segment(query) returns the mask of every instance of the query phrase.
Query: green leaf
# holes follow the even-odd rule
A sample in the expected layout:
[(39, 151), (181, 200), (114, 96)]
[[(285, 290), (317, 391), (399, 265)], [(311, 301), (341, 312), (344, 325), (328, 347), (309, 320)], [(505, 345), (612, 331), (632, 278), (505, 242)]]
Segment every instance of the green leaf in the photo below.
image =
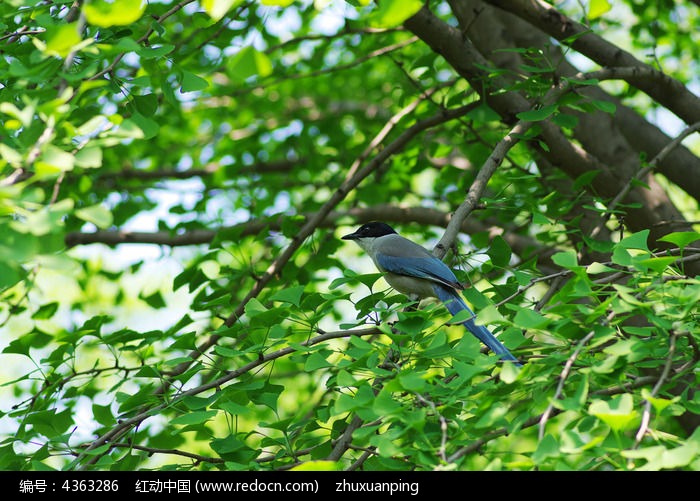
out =
[(644, 399), (651, 403), (657, 413), (660, 413), (669, 406), (679, 401), (681, 397), (675, 397), (672, 399), (667, 399), (659, 397), (653, 397), (650, 391), (646, 388), (642, 388), (641, 395)]
[(699, 435), (697, 429), (687, 443), (672, 449), (667, 449), (663, 446), (653, 446), (639, 449), (627, 450), (621, 451), (622, 457), (633, 459), (644, 459), (648, 462), (636, 469), (646, 471), (656, 471), (664, 469), (678, 469), (690, 465), (700, 454), (700, 446), (696, 440), (693, 440), (693, 436)]
[(597, 262), (592, 262), (586, 269), (586, 273), (591, 274), (608, 273), (617, 271), (617, 270), (601, 263)]
[(101, 148), (96, 146), (89, 146), (78, 151), (75, 155), (75, 165), (84, 168), (98, 168), (102, 166), (103, 157)]
[(274, 6), (283, 7), (287, 7), (293, 4), (295, 0), (260, 0), (263, 5)]
[(116, 420), (113, 414), (111, 409), (111, 405), (105, 405), (103, 406), (93, 402), (92, 409), (92, 413), (95, 420), (99, 423), (105, 426), (110, 426), (116, 423)]
[(499, 121), (501, 117), (493, 108), (489, 107), (487, 103), (484, 103), (475, 108), (471, 110), (467, 113), (466, 117), (475, 122), (480, 123), (486, 123)]
[(171, 53), (175, 48), (175, 46), (171, 44), (164, 44), (159, 46), (152, 46), (140, 47), (138, 52), (142, 60), (148, 61), (161, 58)]
[(590, 186), (593, 180), (601, 172), (596, 170), (591, 170), (577, 177), (574, 183), (574, 190), (578, 191), (588, 186)]
[(167, 305), (160, 291), (156, 291), (149, 295), (145, 295), (142, 293), (139, 294), (139, 298), (146, 302), (150, 307), (156, 309), (163, 308)]
[(622, 239), (617, 245), (618, 246), (625, 249), (632, 249), (649, 250), (647, 244), (648, 238), (651, 230), (647, 230), (643, 230), (630, 235)]
[(134, 106), (139, 113), (145, 117), (149, 117), (154, 116), (158, 109), (158, 99), (154, 93), (148, 93), (143, 95), (138, 95), (132, 96)]
[(31, 424), (37, 432), (50, 438), (57, 437), (62, 434), (72, 426), (73, 422), (71, 409), (66, 409), (60, 412), (56, 412), (56, 408), (48, 410), (33, 412), (27, 415), (25, 419), (26, 424)]
[(271, 74), (273, 69), (270, 59), (263, 53), (251, 46), (248, 46), (241, 49), (236, 55), (229, 59), (227, 64), (228, 74), (234, 81), (241, 83), (254, 76), (263, 78)]
[(36, 165), (37, 171), (43, 174), (50, 174), (69, 171), (73, 169), (75, 159), (73, 155), (59, 148), (52, 145), (47, 145), (38, 160)]
[(576, 252), (573, 250), (567, 250), (569, 251), (558, 252), (552, 256), (552, 261), (556, 264), (564, 268), (569, 269), (579, 269)]
[(113, 0), (109, 2), (105, 0), (91, 0), (82, 7), (82, 10), (88, 23), (97, 26), (107, 28), (113, 26), (123, 26), (132, 24), (139, 20), (145, 11), (146, 7), (146, 0)]
[(39, 320), (44, 320), (52, 317), (56, 312), (58, 310), (59, 304), (58, 302), (52, 302), (47, 304), (43, 305), (32, 315), (32, 319)]
[[(35, 106), (28, 105), (21, 109), (17, 108), (14, 104), (7, 102), (0, 102), (0, 112), (13, 117), (20, 121), (21, 124), (25, 127), (29, 127), (32, 123), (35, 111)], [(9, 147), (3, 143), (0, 143), (0, 146), (3, 146), (12, 152)]]
[(147, 378), (151, 378), (162, 379), (163, 376), (156, 368), (149, 365), (143, 365), (132, 377)]
[(270, 296), (270, 300), (277, 301), (286, 302), (292, 304), (297, 307), (301, 306), (300, 305), (301, 299), (304, 292), (305, 286), (295, 286), (279, 290)]
[(189, 92), (200, 91), (208, 87), (209, 87), (209, 82), (205, 79), (195, 74), (188, 71), (183, 70), (182, 74), (181, 83), (181, 92), (185, 93)]
[(559, 105), (546, 105), (538, 109), (521, 112), (516, 115), (518, 119), (531, 122), (545, 120), (557, 111)]
[(47, 27), (46, 32), (47, 39), (46, 48), (46, 53), (50, 55), (55, 55), (65, 59), (73, 50), (73, 47), (77, 45), (82, 41), (77, 22), (72, 23)]
[(258, 299), (254, 298), (248, 301), (245, 306), (244, 310), (247, 315), (252, 318), (258, 315), (265, 313), (269, 311)]
[(616, 110), (616, 105), (612, 102), (601, 100), (592, 100), (591, 103), (594, 107), (602, 111), (610, 114), (614, 114)]
[(612, 6), (608, 0), (590, 0), (589, 5), (588, 16), (589, 20), (597, 19), (599, 17), (611, 10)]
[(533, 461), (537, 464), (539, 464), (552, 457), (558, 457), (560, 454), (558, 441), (555, 437), (548, 433), (538, 443), (537, 447), (532, 456)]
[(641, 259), (636, 260), (635, 264), (651, 270), (657, 273), (661, 273), (670, 265), (675, 262), (679, 258), (672, 256), (668, 256), (664, 257), (657, 257)]
[(274, 412), (277, 412), (277, 403), (281, 393), (285, 390), (284, 386), (266, 383), (263, 389), (250, 395), (251, 401), (266, 406)]
[(325, 360), (327, 359), (317, 352), (313, 352), (308, 356), (304, 365), (304, 371), (311, 372), (323, 368), (331, 367), (334, 365)]
[(325, 460), (315, 460), (313, 461), (307, 461), (293, 467), (288, 471), (341, 471), (344, 469), (343, 464), (335, 461)]
[(700, 233), (692, 231), (690, 232), (675, 232), (662, 236), (657, 240), (667, 242), (674, 244), (681, 249), (683, 249), (690, 244), (700, 240)]
[(40, 332), (33, 332), (28, 334), (23, 335), (18, 338), (14, 339), (3, 349), (2, 353), (14, 353), (29, 356), (29, 352), (30, 348), (41, 348), (47, 345), (52, 339), (52, 337)]
[(372, 408), (377, 415), (384, 416), (389, 416), (393, 414), (399, 414), (402, 410), (402, 406), (397, 402), (393, 398), (389, 391), (381, 390), (372, 403)]
[[(578, 124), (579, 119), (576, 116), (564, 113), (557, 113), (552, 119), (554, 123), (561, 127), (569, 129), (574, 129)], [(589, 173), (597, 174), (599, 171), (590, 171)]]
[(402, 388), (408, 391), (419, 393), (427, 390), (430, 386), (428, 382), (426, 381), (424, 373), (408, 372), (401, 372), (397, 378)]
[(20, 266), (10, 263), (0, 262), (0, 290), (11, 287), (16, 284), (25, 277), (26, 274)]
[[(142, 139), (150, 139), (158, 135), (160, 127), (158, 123), (150, 118), (144, 116), (139, 113), (134, 113), (131, 118), (130, 121), (138, 127), (142, 132)], [(126, 121), (121, 125), (123, 126), (128, 121)]]
[(549, 324), (549, 319), (538, 312), (530, 309), (523, 308), (517, 312), (513, 320), (516, 325), (525, 329), (541, 329)]
[(590, 404), (588, 412), (607, 424), (615, 431), (622, 431), (633, 426), (638, 417), (638, 413), (634, 408), (632, 395), (626, 393), (621, 395), (614, 397), (608, 401), (600, 400), (595, 400)]
[(429, 346), (423, 353), (424, 356), (430, 358), (439, 358), (447, 355), (451, 353), (452, 349), (450, 345), (447, 341), (447, 337), (445, 331), (441, 330), (435, 334), (432, 338)]
[(510, 247), (507, 243), (501, 236), (498, 235), (492, 239), (491, 244), (487, 252), (494, 266), (500, 268), (504, 268), (509, 266), (512, 252)]
[(399, 26), (407, 19), (412, 16), (422, 8), (424, 2), (421, 0), (383, 0), (378, 3), (378, 7), (369, 15), (369, 21), (371, 26), (381, 28), (391, 28)]
[(501, 368), (500, 379), (506, 384), (511, 384), (516, 381), (519, 374), (520, 374), (520, 370), (515, 363), (506, 360), (503, 364)]
[(504, 321), (503, 315), (499, 312), (497, 307), (492, 304), (488, 304), (488, 305), (478, 310), (476, 324), (487, 326), (486, 325), (495, 323), (499, 323)]
[(616, 245), (613, 250), (612, 261), (615, 264), (623, 266), (628, 266), (632, 264), (632, 257), (630, 253), (623, 247)]
[(581, 382), (577, 387), (576, 391), (573, 396), (553, 401), (553, 405), (557, 408), (562, 410), (575, 411), (577, 412), (583, 409), (585, 403), (589, 392), (589, 378), (587, 374), (583, 374)]
[(225, 438), (217, 438), (210, 441), (211, 448), (221, 457), (225, 459), (236, 459), (240, 457), (239, 453), (248, 449), (247, 445), (242, 441), (238, 439), (235, 435), (230, 435)]
[(76, 209), (74, 213), (76, 217), (88, 222), (92, 223), (100, 229), (104, 229), (108, 228), (112, 225), (113, 221), (112, 213), (107, 208), (100, 204), (92, 206)]
[(675, 448), (666, 450), (662, 456), (661, 464), (663, 469), (675, 469), (687, 466), (691, 463), (691, 461), (700, 456), (700, 445), (696, 442), (690, 442)]
[(358, 387), (353, 396), (342, 392), (335, 404), (335, 408), (336, 412), (341, 413), (355, 410), (365, 406), (374, 400), (375, 396), (371, 388), (368, 384), (363, 384)]
[(0, 144), (0, 157), (5, 161), (15, 168), (20, 168), (23, 162), (23, 158), (21, 154), (15, 150), (4, 144)]
[(224, 15), (232, 9), (240, 5), (244, 0), (202, 0), (202, 5), (209, 16), (216, 22), (220, 20)]
[(351, 373), (345, 370), (339, 370), (336, 379), (336, 384), (340, 387), (352, 387), (357, 385), (357, 381), (352, 377)]
[(195, 425), (207, 422), (215, 416), (219, 412), (215, 410), (210, 410), (208, 411), (195, 411), (186, 413), (176, 417), (170, 420), (170, 424), (177, 425)]

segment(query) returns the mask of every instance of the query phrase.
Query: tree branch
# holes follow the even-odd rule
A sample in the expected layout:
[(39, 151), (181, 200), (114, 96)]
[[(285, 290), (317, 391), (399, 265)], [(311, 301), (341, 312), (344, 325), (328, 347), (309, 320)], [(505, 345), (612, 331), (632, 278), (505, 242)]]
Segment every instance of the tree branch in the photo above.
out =
[[(196, 169), (177, 170), (170, 168), (163, 168), (155, 170), (146, 170), (131, 168), (127, 168), (117, 171), (106, 172), (99, 175), (98, 181), (117, 179), (134, 179), (142, 181), (170, 179), (189, 179), (195, 177), (205, 177), (210, 176), (226, 166), (216, 163), (210, 163), (202, 168)], [(305, 157), (293, 160), (282, 160), (266, 162), (262, 162), (249, 165), (244, 165), (235, 168), (236, 172), (243, 174), (250, 174), (287, 173), (290, 169), (306, 161)]]
[(602, 66), (611, 67), (618, 67), (622, 66), (635, 67), (637, 71), (627, 72), (621, 77), (630, 84), (644, 92), (656, 101), (662, 104), (688, 124), (692, 124), (700, 121), (700, 99), (688, 90), (682, 83), (638, 60), (631, 54), (590, 31), (588, 27), (573, 20), (542, 0), (483, 0), (488, 3), (520, 17), (559, 41), (573, 48)]
[[(190, 230), (181, 234), (163, 231), (155, 232), (99, 231), (89, 233), (71, 232), (66, 235), (65, 240), (67, 246), (72, 247), (80, 245), (103, 244), (112, 247), (123, 244), (145, 244), (162, 245), (171, 247), (208, 244), (218, 236), (223, 242), (231, 239), (226, 235), (234, 235), (238, 238), (259, 234), (262, 230), (280, 231), (286, 215), (277, 215), (272, 217), (253, 220), (215, 230)], [(344, 220), (349, 218), (359, 223), (380, 219), (390, 223), (415, 223), (425, 226), (433, 226), (446, 228), (452, 219), (451, 214), (437, 209), (426, 207), (406, 207), (388, 204), (379, 204), (367, 207), (356, 207), (343, 211), (331, 211), (317, 227), (333, 229)], [(553, 272), (557, 268), (551, 261), (551, 256), (559, 250), (544, 246), (532, 237), (488, 224), (472, 218), (468, 218), (461, 223), (460, 231), (465, 234), (473, 234), (484, 232), (500, 235), (524, 261), (537, 256), (539, 268), (548, 273)], [(307, 220), (313, 217), (315, 213), (307, 213), (303, 215)]]
[(700, 130), (700, 122), (697, 122), (686, 129), (669, 143), (649, 162), (647, 166), (640, 169), (638, 173), (627, 182), (613, 200), (606, 204), (606, 213), (602, 216), (598, 226), (591, 231), (591, 236), (595, 237), (609, 220), (618, 204), (625, 198), (632, 189), (632, 183), (636, 180), (643, 180), (656, 168), (659, 163), (677, 147), (679, 146), (684, 139), (696, 131)]
[(532, 125), (532, 122), (519, 121), (513, 128), (496, 146), (478, 173), (468, 192), (464, 201), (456, 210), (443, 236), (432, 252), (438, 257), (443, 258), (447, 251), (453, 246), (463, 222), (474, 209), (478, 203), (484, 191), (489, 180), (503, 160), (506, 154), (519, 140), (519, 136), (523, 135)]

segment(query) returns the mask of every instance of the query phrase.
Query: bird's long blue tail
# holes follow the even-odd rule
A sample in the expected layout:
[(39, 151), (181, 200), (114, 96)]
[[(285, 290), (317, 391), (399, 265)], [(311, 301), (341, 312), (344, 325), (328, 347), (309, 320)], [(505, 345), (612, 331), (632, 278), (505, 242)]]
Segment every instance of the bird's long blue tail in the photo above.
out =
[[(513, 356), (510, 352), (486, 327), (476, 324), (473, 318), (461, 322), (468, 330), (492, 351), (496, 354), (503, 360), (511, 361), (522, 367), (522, 365), (519, 360)], [(433, 287), (438, 298), (443, 302), (450, 313), (454, 316), (461, 311), (466, 309), (471, 315), (475, 315), (457, 292), (451, 289), (435, 283)]]

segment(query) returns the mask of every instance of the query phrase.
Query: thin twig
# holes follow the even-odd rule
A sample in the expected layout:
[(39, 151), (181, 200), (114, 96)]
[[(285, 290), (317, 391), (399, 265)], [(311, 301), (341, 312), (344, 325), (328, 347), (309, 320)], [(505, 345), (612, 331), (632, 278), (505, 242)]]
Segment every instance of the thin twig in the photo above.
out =
[[(671, 371), (676, 343), (676, 333), (672, 329), (669, 333), (669, 348), (663, 370), (650, 393), (650, 397), (653, 398), (657, 395), (661, 388), (668, 378)], [(633, 449), (637, 449), (648, 429), (651, 415), (651, 403), (649, 399), (647, 399), (645, 405), (640, 426), (635, 436), (635, 441)]]
[[(579, 342), (575, 350), (567, 360), (563, 369), (559, 377), (559, 381), (554, 395), (551, 400), (553, 401), (559, 399), (563, 391), (564, 385), (571, 371), (573, 364), (584, 347), (595, 335), (595, 331), (592, 330), (583, 338)], [(552, 414), (554, 407), (553, 403), (550, 403), (545, 411), (541, 416), (539, 424), (538, 438), (540, 441), (544, 438), (544, 434), (547, 421)], [(608, 322), (614, 317), (614, 313), (610, 313), (606, 319)]]

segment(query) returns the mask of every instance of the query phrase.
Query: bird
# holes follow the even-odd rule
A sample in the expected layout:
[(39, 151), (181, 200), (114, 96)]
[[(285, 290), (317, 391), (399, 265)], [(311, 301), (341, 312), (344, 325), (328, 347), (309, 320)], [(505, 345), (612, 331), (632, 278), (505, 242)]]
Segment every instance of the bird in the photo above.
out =
[(522, 366), (519, 360), (485, 327), (474, 323), (475, 315), (462, 298), (458, 291), (463, 290), (464, 286), (460, 283), (451, 269), (442, 261), (420, 245), (400, 235), (390, 226), (384, 222), (372, 221), (362, 225), (354, 232), (340, 237), (344, 240), (354, 241), (369, 255), (390, 286), (409, 297), (417, 296), (421, 298), (437, 297), (452, 315), (456, 315), (461, 311), (468, 311), (471, 318), (461, 322), (467, 330), (503, 360), (512, 362), (517, 366)]

